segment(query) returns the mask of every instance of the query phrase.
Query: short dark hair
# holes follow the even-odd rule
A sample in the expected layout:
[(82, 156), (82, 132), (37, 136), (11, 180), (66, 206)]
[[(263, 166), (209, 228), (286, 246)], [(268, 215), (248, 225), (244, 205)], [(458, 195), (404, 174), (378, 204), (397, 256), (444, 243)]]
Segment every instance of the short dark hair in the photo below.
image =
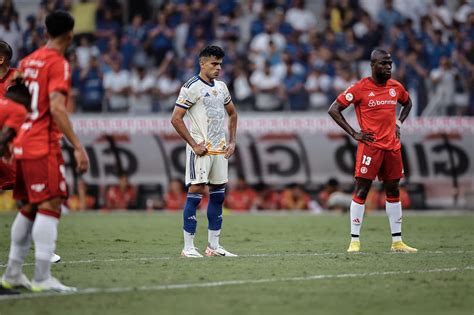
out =
[(225, 54), (222, 48), (218, 46), (211, 46), (213, 45), (205, 47), (201, 52), (200, 51), (199, 58), (205, 57), (209, 57), (213, 56), (217, 58), (218, 59), (222, 59), (225, 55)]
[(5, 94), (5, 97), (10, 99), (16, 102), (24, 105), (29, 108), (31, 101), (31, 95), (28, 88), (22, 78), (17, 78), (11, 83), (14, 83), (10, 86), (9, 86)]
[(0, 55), (4, 56), (7, 60), (7, 63), (11, 60), (13, 55), (11, 46), (5, 41), (1, 40), (0, 41)]
[(73, 30), (75, 22), (74, 19), (67, 11), (57, 10), (47, 15), (45, 22), (47, 31), (51, 38), (55, 38), (67, 33)]

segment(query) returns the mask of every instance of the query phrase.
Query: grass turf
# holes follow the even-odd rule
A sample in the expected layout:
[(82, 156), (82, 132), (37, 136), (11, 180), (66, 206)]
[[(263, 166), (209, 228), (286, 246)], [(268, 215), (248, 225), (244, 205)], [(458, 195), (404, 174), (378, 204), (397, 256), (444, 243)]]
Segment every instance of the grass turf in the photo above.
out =
[[(416, 254), (393, 254), (389, 252), (391, 242), (388, 221), (385, 216), (367, 216), (362, 231), (362, 254), (345, 254), (349, 238), (348, 216), (317, 216), (301, 214), (277, 215), (225, 215), (221, 242), (228, 250), (243, 256), (236, 258), (217, 258), (187, 259), (178, 257), (182, 246), (181, 216), (172, 214), (118, 213), (114, 214), (75, 214), (64, 217), (61, 222), (57, 252), (62, 256), (63, 262), (53, 266), (53, 274), (66, 284), (76, 286), (80, 289), (91, 288), (109, 289), (118, 287), (117, 292), (100, 292), (64, 296), (58, 295), (29, 297), (13, 300), (0, 300), (0, 315), (15, 314), (230, 314), (472, 314), (474, 310), (473, 294), (474, 266), (474, 216), (404, 216), (404, 240), (421, 251)], [(5, 265), (8, 255), (9, 231), (14, 215), (0, 215), (0, 261)], [(200, 215), (195, 244), (204, 252), (207, 236), (205, 216)], [(23, 268), (27, 276), (32, 276), (34, 266), (28, 265)], [(163, 286), (184, 284), (181, 288)], [(196, 287), (210, 283), (214, 286)], [(32, 254), (26, 261), (32, 262)]]

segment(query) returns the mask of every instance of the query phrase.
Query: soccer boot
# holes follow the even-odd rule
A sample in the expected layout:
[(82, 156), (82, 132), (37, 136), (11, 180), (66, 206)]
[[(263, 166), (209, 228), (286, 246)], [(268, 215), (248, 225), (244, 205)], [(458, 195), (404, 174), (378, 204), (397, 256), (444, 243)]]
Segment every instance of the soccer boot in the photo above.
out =
[(54, 253), (53, 254), (50, 260), (53, 263), (59, 263), (61, 261), (61, 257), (58, 255)]
[(57, 279), (53, 277), (51, 277), (47, 279), (42, 281), (37, 281), (33, 280), (31, 283), (31, 290), (34, 292), (52, 291), (59, 292), (73, 292), (77, 291), (77, 289), (73, 287), (69, 287), (64, 285)]
[(15, 278), (7, 277), (5, 273), (2, 277), (1, 282), (2, 287), (6, 289), (10, 289), (22, 287), (29, 289), (31, 288), (31, 283), (27, 277), (23, 273)]
[(348, 253), (360, 252), (360, 241), (351, 241), (349, 246), (347, 250)]
[(229, 252), (222, 247), (223, 246), (219, 246), (215, 249), (212, 249), (212, 248), (208, 246), (205, 251), (205, 255), (208, 257), (218, 256), (219, 257), (237, 257), (237, 255)]
[(183, 257), (194, 258), (200, 258), (204, 256), (202, 255), (198, 252), (196, 247), (193, 247), (189, 249), (183, 249), (181, 253), (182, 258)]
[(393, 252), (413, 253), (416, 253), (418, 250), (415, 248), (411, 247), (407, 245), (402, 241), (397, 241), (392, 243), (391, 250)]

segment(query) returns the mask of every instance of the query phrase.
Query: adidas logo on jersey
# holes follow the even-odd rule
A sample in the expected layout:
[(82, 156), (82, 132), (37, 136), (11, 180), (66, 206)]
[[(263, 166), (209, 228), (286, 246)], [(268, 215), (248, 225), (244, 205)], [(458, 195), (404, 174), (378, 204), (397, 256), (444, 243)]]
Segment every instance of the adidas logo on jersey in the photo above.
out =
[(368, 96), (370, 97), (374, 97), (375, 96), (374, 92), (371, 91)]

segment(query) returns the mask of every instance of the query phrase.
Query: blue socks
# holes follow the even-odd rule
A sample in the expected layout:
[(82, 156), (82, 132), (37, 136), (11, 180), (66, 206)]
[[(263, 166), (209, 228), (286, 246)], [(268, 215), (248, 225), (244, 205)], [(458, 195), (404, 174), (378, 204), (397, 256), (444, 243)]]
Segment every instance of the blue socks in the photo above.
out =
[(196, 232), (197, 220), (196, 215), (196, 211), (202, 198), (202, 194), (190, 193), (188, 193), (186, 202), (183, 213), (183, 219), (184, 223), (183, 228), (187, 233), (193, 234)]
[(220, 230), (222, 225), (222, 208), (224, 200), (225, 194), (225, 187), (221, 187), (216, 189), (211, 187), (209, 195), (209, 200), (207, 212), (208, 222), (208, 229), (214, 231)]

